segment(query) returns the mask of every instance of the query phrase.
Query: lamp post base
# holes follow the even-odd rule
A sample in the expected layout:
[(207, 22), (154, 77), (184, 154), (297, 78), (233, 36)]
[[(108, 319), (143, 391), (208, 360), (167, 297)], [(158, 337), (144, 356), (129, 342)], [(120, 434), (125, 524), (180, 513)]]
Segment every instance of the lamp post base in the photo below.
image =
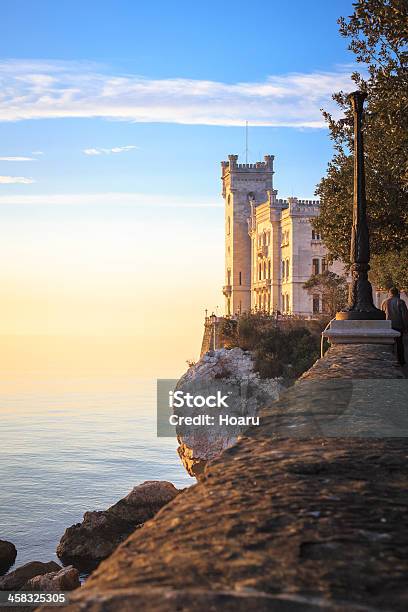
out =
[(391, 321), (383, 320), (361, 320), (333, 320), (330, 325), (330, 328), (322, 333), (323, 337), (327, 338), (332, 344), (386, 344), (390, 345), (394, 344), (395, 338), (399, 337), (400, 333), (392, 329), (391, 325)]
[(344, 310), (336, 313), (336, 320), (385, 320), (385, 313), (379, 309), (375, 308), (368, 311), (348, 310)]

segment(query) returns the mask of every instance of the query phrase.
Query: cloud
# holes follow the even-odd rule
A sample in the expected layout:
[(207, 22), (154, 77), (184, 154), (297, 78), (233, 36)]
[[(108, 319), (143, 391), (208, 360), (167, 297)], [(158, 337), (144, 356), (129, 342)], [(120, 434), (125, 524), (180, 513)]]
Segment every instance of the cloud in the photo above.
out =
[(35, 182), (32, 178), (17, 176), (0, 176), (0, 184), (30, 184)]
[(117, 74), (103, 66), (82, 62), (5, 60), (0, 63), (0, 121), (72, 117), (98, 117), (135, 122), (154, 122), (230, 126), (241, 126), (247, 119), (251, 125), (302, 128), (320, 128), (325, 125), (320, 112), (321, 107), (336, 113), (336, 106), (331, 97), (332, 93), (341, 89), (349, 91), (353, 86), (350, 76), (353, 66), (341, 66), (331, 71), (270, 75), (262, 81), (232, 83), (184, 78), (151, 79), (136, 75)]
[(0, 161), (6, 161), (19, 162), (32, 161), (36, 161), (35, 158), (31, 157), (19, 156), (2, 156), (4, 157), (0, 157)]
[(125, 146), (116, 147), (110, 148), (93, 148), (83, 149), (83, 153), (89, 156), (107, 155), (111, 154), (115, 154), (138, 148), (134, 145), (127, 145)]
[(182, 195), (155, 194), (120, 192), (109, 192), (105, 193), (73, 193), (22, 195), (24, 194), (0, 195), (0, 205), (102, 205), (115, 205), (140, 206), (148, 208), (153, 207), (210, 208), (222, 208), (223, 205), (218, 198), (213, 199), (193, 198)]
[(34, 151), (33, 150), (32, 155), (36, 156), (40, 156), (44, 154), (42, 151)]

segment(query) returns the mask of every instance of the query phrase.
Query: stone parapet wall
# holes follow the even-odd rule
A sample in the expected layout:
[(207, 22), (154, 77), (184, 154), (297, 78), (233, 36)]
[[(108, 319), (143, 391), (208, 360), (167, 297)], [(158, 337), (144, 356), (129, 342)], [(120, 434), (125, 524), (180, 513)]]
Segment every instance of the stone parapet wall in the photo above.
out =
[(371, 405), (367, 400), (360, 415), (349, 414), (352, 426), (347, 435), (323, 436), (321, 423), (330, 424), (344, 412), (344, 396), (353, 380), (363, 383), (365, 379), (384, 379), (384, 385), (403, 384), (402, 375), (391, 354), (379, 346), (335, 346), (277, 401), (261, 411), (261, 426), (251, 428), (239, 442), (206, 468), (204, 480), (179, 495), (116, 550), (91, 576), (83, 587), (73, 593), (71, 603), (59, 609), (72, 612), (87, 611), (97, 612), (141, 610), (169, 612), (179, 610), (252, 611), (277, 610), (286, 612), (333, 611), (406, 611), (408, 604), (408, 535), (405, 527), (408, 523), (407, 437), (364, 437), (364, 417), (370, 414)]

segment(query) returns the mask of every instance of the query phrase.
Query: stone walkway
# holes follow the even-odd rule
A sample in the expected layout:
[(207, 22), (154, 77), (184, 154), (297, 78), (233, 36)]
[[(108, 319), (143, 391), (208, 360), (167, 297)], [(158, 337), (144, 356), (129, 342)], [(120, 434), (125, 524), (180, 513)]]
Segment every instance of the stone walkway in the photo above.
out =
[[(83, 587), (73, 593), (71, 603), (59, 609), (72, 612), (189, 611), (249, 611), (310, 612), (315, 610), (340, 611), (404, 611), (408, 609), (408, 481), (407, 472), (408, 438), (371, 433), (385, 414), (371, 416), (369, 401), (361, 410), (361, 397), (357, 399), (357, 414), (350, 410), (353, 396), (367, 380), (376, 380), (383, 384), (405, 384), (400, 371), (389, 354), (380, 347), (355, 347), (351, 350), (332, 349), (278, 401), (262, 411), (261, 426), (252, 428), (239, 443), (206, 468), (204, 481), (189, 488), (132, 535), (91, 576)], [(336, 434), (336, 426), (343, 434)]]

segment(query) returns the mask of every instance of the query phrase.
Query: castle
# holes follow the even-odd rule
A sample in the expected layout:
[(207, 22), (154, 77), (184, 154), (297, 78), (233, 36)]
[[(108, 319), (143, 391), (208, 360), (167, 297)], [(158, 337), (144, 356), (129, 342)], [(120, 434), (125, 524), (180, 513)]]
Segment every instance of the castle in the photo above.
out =
[[(318, 274), (328, 269), (327, 253), (320, 235), (312, 229), (311, 220), (319, 214), (319, 200), (300, 200), (294, 196), (285, 200), (277, 198), (277, 192), (273, 187), (273, 155), (265, 155), (263, 162), (240, 164), (237, 155), (228, 155), (228, 161), (222, 161), (222, 192), (225, 202), (225, 284), (223, 288), (225, 299), (225, 315), (232, 315), (251, 311), (278, 312), (288, 314), (311, 315), (324, 312), (325, 306), (318, 294), (312, 296), (302, 287), (312, 274)], [(343, 265), (338, 261), (329, 268), (340, 275), (343, 271)]]

